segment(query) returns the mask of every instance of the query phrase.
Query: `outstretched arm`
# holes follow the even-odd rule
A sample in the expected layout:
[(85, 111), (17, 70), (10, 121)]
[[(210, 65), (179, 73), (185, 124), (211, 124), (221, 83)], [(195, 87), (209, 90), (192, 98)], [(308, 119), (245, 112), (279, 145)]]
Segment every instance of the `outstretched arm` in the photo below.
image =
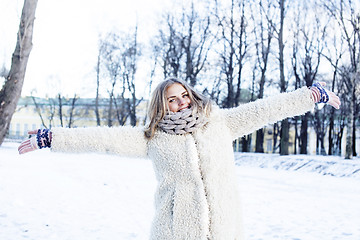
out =
[[(284, 93), (264, 99), (260, 99), (250, 103), (244, 104), (238, 107), (230, 109), (224, 109), (226, 123), (231, 130), (234, 139), (253, 132), (258, 129), (268, 124), (276, 122), (286, 118), (304, 114), (314, 108), (315, 104), (323, 99), (323, 92), (320, 92), (320, 87), (325, 91), (322, 87), (325, 83), (321, 83), (320, 86), (309, 89), (306, 87), (288, 93)], [(330, 104), (334, 107), (338, 109), (340, 104), (339, 98), (333, 93), (329, 91), (326, 91), (328, 98), (326, 103)]]
[[(143, 129), (138, 127), (123, 126), (121, 127), (115, 127), (111, 128), (107, 127), (72, 128), (55, 128), (51, 129), (51, 150), (62, 152), (88, 152), (111, 153), (123, 156), (136, 157), (146, 157), (147, 153), (147, 141), (144, 135)], [(19, 153), (23, 153), (28, 152), (26, 145), (31, 147), (33, 140), (29, 139), (22, 143), (19, 148)]]

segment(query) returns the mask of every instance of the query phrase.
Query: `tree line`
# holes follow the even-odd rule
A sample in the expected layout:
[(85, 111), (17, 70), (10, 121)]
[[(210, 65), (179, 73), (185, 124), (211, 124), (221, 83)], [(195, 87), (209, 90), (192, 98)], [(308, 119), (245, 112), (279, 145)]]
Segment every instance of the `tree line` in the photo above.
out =
[[(307, 154), (308, 128), (312, 127), (316, 133), (316, 149), (319, 154), (339, 155), (342, 151), (346, 151), (346, 159), (357, 155), (355, 142), (359, 103), (358, 93), (359, 73), (360, 40), (359, 30), (360, 22), (359, 3), (351, 0), (317, 1), (306, 1), (238, 0), (220, 1), (210, 1), (192, 2), (188, 6), (164, 13), (159, 21), (157, 33), (153, 37), (149, 44), (142, 45), (136, 40), (137, 26), (132, 37), (119, 33), (102, 38), (99, 50), (99, 61), (97, 73), (103, 72), (111, 82), (109, 91), (109, 98), (117, 99), (113, 96), (116, 78), (122, 78), (117, 89), (121, 89), (120, 97), (128, 96), (131, 101), (128, 106), (135, 106), (142, 99), (137, 99), (135, 93), (135, 77), (131, 78), (144, 61), (152, 66), (147, 82), (150, 90), (154, 79), (162, 79), (173, 76), (185, 79), (191, 85), (210, 97), (217, 104), (224, 108), (235, 107), (244, 102), (258, 99), (275, 92), (284, 92), (311, 85), (317, 81), (327, 81), (327, 87), (339, 95), (343, 103), (339, 112), (329, 107), (324, 108), (317, 106), (314, 112), (290, 119), (286, 119), (274, 125), (274, 145), (279, 147), (280, 154), (289, 154), (289, 129), (291, 125), (295, 128), (295, 153)], [(263, 152), (264, 128), (256, 132), (255, 152)], [(122, 73), (114, 72), (113, 59), (109, 51), (115, 52), (114, 45), (118, 49), (122, 48), (122, 57), (115, 62), (123, 65), (115, 67)], [(250, 135), (241, 139), (244, 152), (249, 150)], [(346, 141), (346, 149), (341, 149), (342, 141)], [(328, 148), (325, 149), (325, 135), (328, 139)], [(151, 54), (140, 54), (144, 49)], [(125, 66), (125, 57), (131, 64)], [(279, 135), (280, 142), (276, 143)]]
[[(121, 125), (129, 120), (131, 125), (137, 125), (136, 108), (143, 99), (138, 94), (139, 85), (146, 82), (149, 95), (155, 82), (168, 77), (178, 77), (187, 81), (192, 86), (211, 98), (215, 103), (224, 108), (235, 107), (245, 102), (252, 101), (275, 93), (289, 91), (306, 86), (310, 86), (317, 81), (325, 81), (328, 88), (341, 97), (342, 104), (341, 109), (337, 111), (329, 107), (316, 106), (315, 111), (298, 117), (284, 120), (273, 125), (274, 145), (282, 155), (289, 154), (289, 130), (291, 126), (295, 128), (295, 153), (307, 154), (308, 128), (313, 128), (316, 133), (316, 148), (318, 154), (340, 155), (344, 150), (347, 160), (357, 155), (356, 148), (356, 129), (359, 112), (358, 84), (360, 80), (360, 21), (359, 2), (350, 0), (289, 1), (285, 0), (230, 0), (226, 1), (208, 0), (206, 1), (193, 1), (163, 13), (159, 18), (155, 33), (148, 42), (141, 42), (138, 37), (141, 30), (137, 25), (131, 30), (124, 32), (108, 33), (99, 39), (96, 73), (96, 90), (95, 113), (98, 125), (112, 126), (115, 120)], [(107, 116), (101, 116), (97, 103), (103, 91), (107, 93), (108, 103)], [(255, 152), (263, 152), (264, 128), (256, 132)], [(138, 70), (145, 67), (150, 68), (147, 79), (137, 79)], [(249, 151), (250, 134), (241, 139), (243, 151)], [(341, 149), (342, 141), (346, 141), (346, 149)], [(326, 148), (325, 139), (329, 140)]]

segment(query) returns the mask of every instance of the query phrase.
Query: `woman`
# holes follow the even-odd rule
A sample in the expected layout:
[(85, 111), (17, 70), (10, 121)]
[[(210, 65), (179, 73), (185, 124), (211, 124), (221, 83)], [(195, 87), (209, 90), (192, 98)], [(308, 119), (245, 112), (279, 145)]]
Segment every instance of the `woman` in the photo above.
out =
[(21, 154), (38, 148), (49, 147), (54, 151), (71, 152), (86, 152), (90, 151), (114, 153), (121, 156), (148, 157), (152, 160), (158, 183), (155, 199), (156, 210), (151, 233), (151, 239), (157, 240), (166, 239), (223, 239), (230, 240), (243, 238), (243, 233), (241, 221), (241, 211), (236, 180), (232, 143), (234, 139), (250, 133), (268, 124), (290, 117), (303, 114), (312, 109), (317, 102), (326, 102), (338, 109), (340, 104), (339, 98), (333, 93), (324, 90), (321, 84), (316, 84), (309, 89), (305, 87), (289, 93), (284, 93), (266, 99), (262, 99), (230, 109), (221, 109), (211, 104), (210, 100), (195, 91), (186, 83), (175, 78), (171, 78), (160, 83), (153, 93), (148, 114), (150, 119), (146, 128), (128, 126), (112, 128), (103, 127), (70, 129), (58, 128), (29, 132), (38, 135), (23, 142), (18, 149)]

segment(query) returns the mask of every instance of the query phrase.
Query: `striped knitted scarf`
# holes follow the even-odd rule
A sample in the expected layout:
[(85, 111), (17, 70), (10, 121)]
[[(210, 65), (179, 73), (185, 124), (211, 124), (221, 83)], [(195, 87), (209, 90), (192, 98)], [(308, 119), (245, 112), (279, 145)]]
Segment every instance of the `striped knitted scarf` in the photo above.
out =
[(201, 114), (194, 112), (192, 108), (188, 109), (185, 109), (179, 112), (173, 113), (174, 112), (169, 112), (165, 115), (163, 119), (159, 121), (158, 125), (161, 129), (167, 133), (172, 134), (182, 134), (191, 133), (195, 131), (205, 125), (207, 122), (206, 118)]

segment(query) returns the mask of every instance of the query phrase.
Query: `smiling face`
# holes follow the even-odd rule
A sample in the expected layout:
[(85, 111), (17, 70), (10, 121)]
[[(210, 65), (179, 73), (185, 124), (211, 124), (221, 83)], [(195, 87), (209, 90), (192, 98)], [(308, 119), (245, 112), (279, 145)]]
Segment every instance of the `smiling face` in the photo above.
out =
[(167, 88), (166, 93), (167, 106), (171, 112), (177, 112), (187, 108), (190, 107), (191, 99), (190, 101), (189, 95), (187, 91), (182, 85), (178, 83), (173, 84)]

